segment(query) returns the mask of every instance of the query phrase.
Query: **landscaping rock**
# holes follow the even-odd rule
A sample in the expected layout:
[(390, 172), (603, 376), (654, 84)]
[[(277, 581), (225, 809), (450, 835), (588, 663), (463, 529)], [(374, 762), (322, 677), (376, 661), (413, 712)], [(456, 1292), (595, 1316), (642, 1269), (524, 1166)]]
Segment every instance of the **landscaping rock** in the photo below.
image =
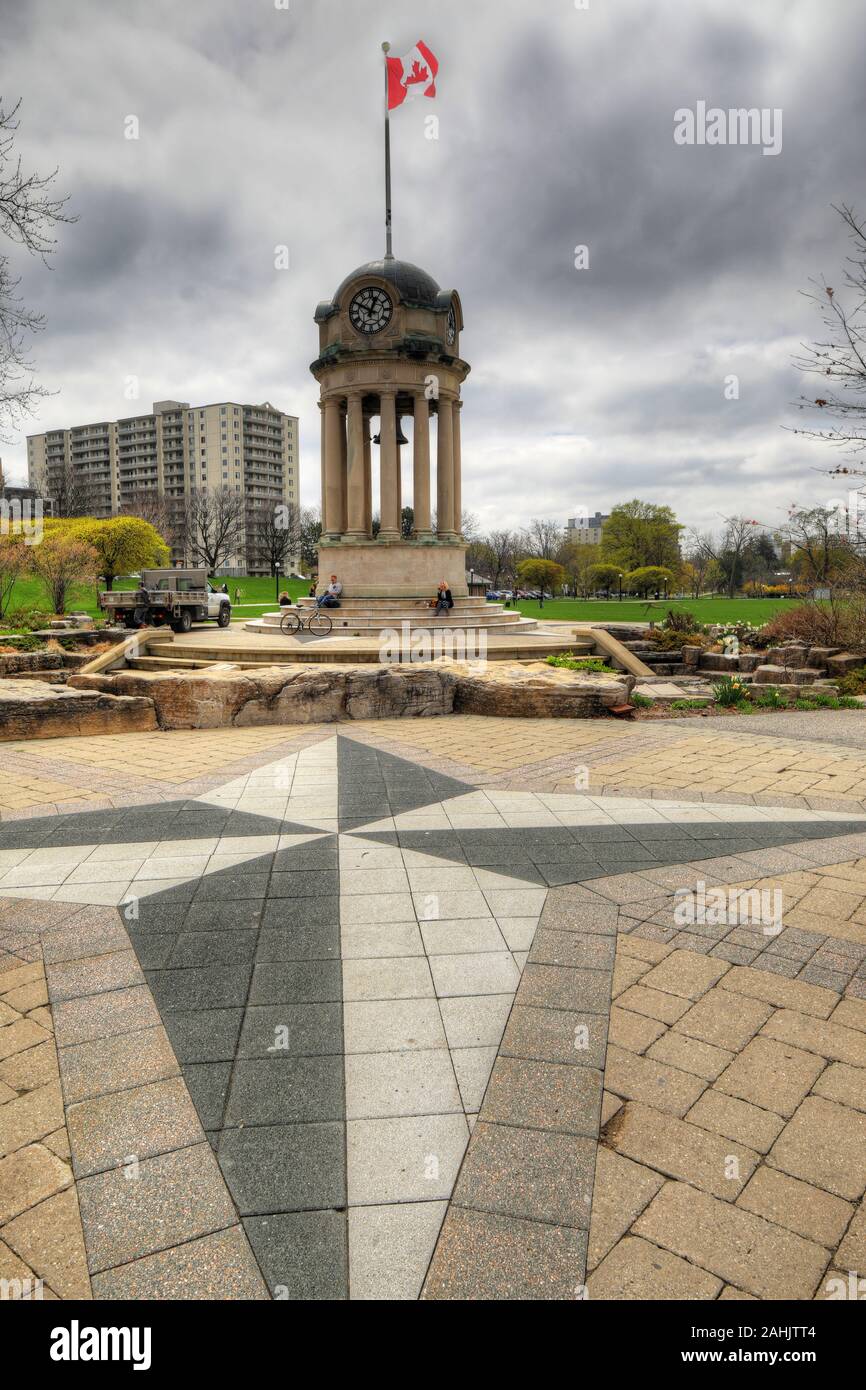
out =
[(610, 677), (579, 673), (541, 663), (461, 663), (443, 659), (432, 663), (358, 666), (281, 666), (242, 669), (224, 664), (206, 671), (160, 672), (124, 670), (71, 676), (70, 682), (76, 689), (152, 700), (160, 729), (235, 727), (288, 723), (317, 723), (356, 719), (435, 716), (460, 711), (518, 717), (592, 717), (606, 713), (609, 706), (626, 703), (635, 678), (621, 673)]
[(723, 653), (702, 652), (699, 661), (699, 669), (704, 670), (728, 673), (738, 671), (739, 657)]
[(753, 672), (766, 661), (763, 653), (755, 652), (757, 653), (740, 653), (737, 659), (738, 669), (741, 672)]
[(149, 698), (154, 704), (159, 725), (162, 729), (236, 727), (289, 723), (315, 723), (354, 719), (425, 716), (451, 713), (457, 678), (437, 662), (423, 665), (361, 666), (277, 666), (243, 670), (226, 664), (206, 671), (184, 672), (121, 671), (71, 677), (71, 683), (80, 688)]
[(842, 652), (828, 657), (826, 664), (833, 675), (840, 676), (851, 670), (866, 665), (866, 656), (854, 654), (847, 652)]
[(827, 662), (830, 657), (835, 655), (841, 653), (842, 649), (838, 647), (824, 647), (814, 646), (810, 648), (806, 663), (810, 667), (822, 668), (826, 667)]
[(588, 718), (605, 714), (612, 706), (626, 704), (636, 678), (619, 672), (615, 677), (583, 675), (566, 669), (550, 667), (541, 662), (514, 664), (495, 662), (476, 668), (470, 663), (455, 663), (457, 689), (454, 705), (455, 711), (504, 717), (555, 717)]
[(61, 737), (135, 731), (149, 731), (158, 728), (153, 702), (140, 696), (120, 698), (94, 690), (72, 690), (68, 685), (51, 686), (40, 680), (19, 679), (0, 680), (0, 739), (7, 741), (20, 739)]

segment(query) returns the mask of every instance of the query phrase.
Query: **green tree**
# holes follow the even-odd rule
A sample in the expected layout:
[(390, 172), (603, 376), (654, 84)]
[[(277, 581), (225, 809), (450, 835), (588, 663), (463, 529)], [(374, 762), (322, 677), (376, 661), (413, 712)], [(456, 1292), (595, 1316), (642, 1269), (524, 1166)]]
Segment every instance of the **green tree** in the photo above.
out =
[(628, 588), (644, 596), (650, 591), (659, 591), (666, 587), (670, 588), (674, 581), (675, 576), (670, 568), (659, 566), (643, 566), (635, 569), (625, 576), (625, 582)]
[(170, 558), (169, 549), (164, 539), (150, 523), (134, 516), (121, 515), (106, 519), (83, 518), (63, 523), (67, 533), (91, 546), (97, 557), (97, 574), (104, 580), (107, 590), (111, 590), (116, 577), (142, 569), (166, 565)]
[(623, 577), (621, 568), (614, 564), (599, 562), (591, 565), (590, 575), (594, 588), (602, 588), (609, 592), (618, 587), (620, 581)]
[(566, 572), (561, 565), (551, 560), (540, 558), (528, 558), (519, 562), (517, 566), (518, 581), (523, 586), (539, 589), (543, 601), (546, 591), (552, 596), (556, 589), (561, 588), (566, 578)]
[(597, 546), (589, 544), (581, 544), (565, 541), (559, 552), (558, 559), (565, 570), (570, 584), (575, 593), (586, 599), (592, 591), (594, 586), (592, 574), (597, 558)]
[(634, 499), (629, 502), (616, 505), (604, 526), (600, 546), (601, 558), (617, 565), (619, 569), (631, 571), (648, 566), (660, 566), (674, 569), (680, 564), (679, 537), (683, 528), (670, 508)]

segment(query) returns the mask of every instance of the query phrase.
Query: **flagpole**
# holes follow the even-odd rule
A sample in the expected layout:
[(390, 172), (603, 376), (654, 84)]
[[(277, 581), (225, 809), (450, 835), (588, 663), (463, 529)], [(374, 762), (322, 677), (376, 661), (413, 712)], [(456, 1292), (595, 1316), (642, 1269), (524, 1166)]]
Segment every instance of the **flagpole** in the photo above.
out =
[(393, 259), (392, 250), (391, 196), (390, 130), (388, 95), (388, 78), (387, 55), (390, 50), (390, 43), (384, 41), (381, 46), (384, 56), (384, 82), (385, 154), (385, 205), (386, 259)]

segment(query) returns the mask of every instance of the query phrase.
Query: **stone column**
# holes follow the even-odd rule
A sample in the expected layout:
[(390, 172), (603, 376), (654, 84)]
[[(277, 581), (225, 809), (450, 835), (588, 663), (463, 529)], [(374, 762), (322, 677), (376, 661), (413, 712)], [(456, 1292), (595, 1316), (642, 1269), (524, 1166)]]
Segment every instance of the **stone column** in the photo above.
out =
[(400, 540), (399, 480), (398, 474), (399, 462), (398, 447), (396, 441), (396, 387), (380, 389), (380, 540)]
[(326, 398), (324, 406), (325, 458), (324, 464), (325, 480), (323, 518), (324, 534), (331, 539), (339, 539), (343, 529), (343, 466), (344, 434), (341, 407), (341, 398), (335, 396)]
[(326, 418), (323, 400), (317, 402), (320, 413), (321, 473), (321, 488), (320, 492), (322, 529), (326, 531), (326, 437), (325, 424)]
[(431, 537), (430, 494), (430, 449), (429, 426), (429, 401), (422, 391), (414, 399), (413, 479), (414, 532), (416, 537), (423, 539)]
[(437, 534), (440, 539), (452, 539), (455, 534), (453, 515), (454, 485), (453, 470), (453, 420), (452, 399), (440, 393), (438, 405), (437, 452)]
[(347, 536), (354, 538), (363, 538), (366, 534), (364, 455), (364, 424), (362, 395), (360, 391), (351, 391), (347, 397), (347, 427), (348, 431), (347, 452)]
[(371, 453), (370, 418), (366, 413), (363, 417), (363, 454), (364, 476), (364, 498), (365, 534), (368, 538), (372, 538), (372, 486)]
[(460, 418), (462, 407), (462, 403), (459, 399), (454, 400), (453, 413), (453, 523), (455, 532), (458, 536), (462, 536), (462, 483), (461, 460), (461, 423)]
[[(347, 527), (347, 411), (343, 408), (340, 415), (340, 428), (339, 433), (340, 455), (340, 534), (345, 534)], [(346, 401), (343, 397), (342, 406), (346, 406)]]

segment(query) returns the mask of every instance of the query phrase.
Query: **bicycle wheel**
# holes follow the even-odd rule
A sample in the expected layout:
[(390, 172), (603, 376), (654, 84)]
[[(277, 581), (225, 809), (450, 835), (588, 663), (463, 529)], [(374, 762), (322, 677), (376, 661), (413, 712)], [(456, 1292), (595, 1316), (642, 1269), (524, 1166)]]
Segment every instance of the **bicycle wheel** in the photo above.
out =
[(280, 626), (281, 632), (285, 635), (296, 635), (301, 629), (302, 625), (302, 621), (299, 614), (290, 610), (282, 615)]
[(308, 629), (312, 635), (325, 636), (331, 632), (332, 628), (332, 621), (329, 615), (319, 608), (310, 618), (308, 622)]

